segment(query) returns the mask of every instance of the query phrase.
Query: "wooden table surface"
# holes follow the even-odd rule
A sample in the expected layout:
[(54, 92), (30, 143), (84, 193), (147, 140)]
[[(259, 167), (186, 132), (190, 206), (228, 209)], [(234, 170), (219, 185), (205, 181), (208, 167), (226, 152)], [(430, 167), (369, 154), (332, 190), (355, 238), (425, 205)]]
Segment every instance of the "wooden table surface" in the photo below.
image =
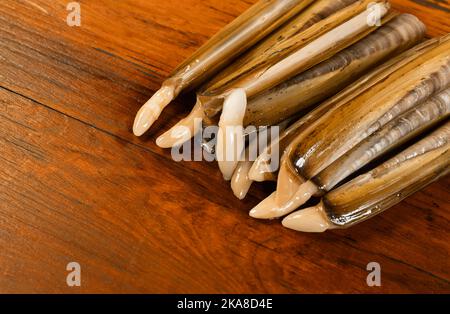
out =
[[(167, 109), (149, 135), (139, 139), (132, 135), (131, 128), (135, 113), (173, 69), (212, 35), (252, 4), (256, 0), (110, 0), (80, 1), (82, 27), (70, 27), (66, 24), (67, 0), (1, 0), (0, 8), (0, 292), (77, 292), (174, 293), (236, 293), (399, 292), (450, 292), (450, 213), (449, 194), (450, 178), (443, 179), (379, 216), (348, 230), (333, 231), (322, 234), (302, 234), (282, 228), (278, 221), (262, 222), (248, 218), (248, 211), (273, 189), (273, 184), (257, 184), (244, 202), (235, 199), (228, 184), (223, 181), (215, 163), (199, 162), (174, 163), (170, 151), (157, 148), (155, 137), (189, 111), (193, 95), (182, 96)], [(394, 9), (415, 14), (429, 26), (428, 35), (435, 36), (450, 32), (450, 4), (444, 0), (395, 0)], [(382, 267), (382, 287), (368, 287), (366, 265), (377, 261)], [(68, 287), (66, 266), (70, 261), (81, 264), (81, 287)]]

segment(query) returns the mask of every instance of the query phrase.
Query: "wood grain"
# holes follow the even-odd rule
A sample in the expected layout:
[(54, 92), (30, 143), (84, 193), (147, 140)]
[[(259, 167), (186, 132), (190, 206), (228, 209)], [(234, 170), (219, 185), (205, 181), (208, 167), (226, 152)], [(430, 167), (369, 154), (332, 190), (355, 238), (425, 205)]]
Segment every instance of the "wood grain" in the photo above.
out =
[[(154, 138), (185, 114), (193, 102), (192, 95), (182, 96), (165, 111), (160, 121), (145, 138), (139, 139), (132, 136), (131, 127), (135, 112), (172, 69), (212, 35), (255, 1), (179, 0), (112, 0), (80, 1), (82, 10), (82, 27), (66, 26), (66, 0), (2, 0), (0, 6), (0, 292), (105, 292), (202, 293), (401, 292), (450, 292), (449, 235), (449, 178), (440, 181), (376, 218), (351, 229), (316, 235), (300, 234), (283, 229), (278, 222), (261, 222), (250, 219), (246, 212), (271, 190), (271, 184), (254, 186), (247, 201), (241, 202), (233, 197), (229, 187), (222, 179), (215, 164), (206, 162), (174, 163), (169, 152), (154, 146)], [(450, 31), (448, 1), (399, 0), (393, 2), (396, 9), (418, 15), (428, 26), (428, 35), (435, 36)], [(82, 265), (82, 287), (69, 289), (66, 284), (66, 265), (73, 260)], [(382, 265), (382, 288), (369, 288), (366, 284), (366, 265), (374, 260)]]

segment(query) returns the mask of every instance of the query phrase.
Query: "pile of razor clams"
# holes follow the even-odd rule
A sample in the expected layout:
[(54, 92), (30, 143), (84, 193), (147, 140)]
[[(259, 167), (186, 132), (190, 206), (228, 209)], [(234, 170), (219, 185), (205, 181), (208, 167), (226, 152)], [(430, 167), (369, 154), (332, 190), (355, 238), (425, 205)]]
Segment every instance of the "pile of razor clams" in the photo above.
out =
[[(347, 228), (373, 217), (449, 173), (450, 157), (450, 35), (425, 40), (426, 27), (417, 17), (392, 11), (388, 0), (260, 0), (211, 39), (181, 65), (162, 83), (162, 87), (140, 108), (132, 130), (137, 137), (143, 135), (159, 117), (164, 109), (182, 92), (195, 91), (198, 99), (190, 114), (157, 139), (157, 145), (163, 148), (178, 147), (187, 143), (199, 132), (214, 125), (218, 131), (211, 141), (202, 146), (213, 152), (225, 180), (230, 180), (233, 193), (240, 199), (244, 199), (253, 182), (277, 181), (276, 190), (249, 212), (256, 219), (283, 218), (282, 226), (302, 232), (323, 232), (329, 229)], [(317, 199), (317, 206), (305, 208), (304, 204), (312, 197)], [(268, 138), (264, 147), (258, 146), (262, 138)], [(275, 127), (279, 136), (270, 131)]]

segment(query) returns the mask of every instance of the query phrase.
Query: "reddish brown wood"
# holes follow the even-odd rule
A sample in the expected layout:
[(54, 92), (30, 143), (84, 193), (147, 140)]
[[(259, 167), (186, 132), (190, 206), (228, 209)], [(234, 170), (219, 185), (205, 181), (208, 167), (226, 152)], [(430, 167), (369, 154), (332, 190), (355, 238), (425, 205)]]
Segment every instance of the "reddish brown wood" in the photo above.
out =
[[(300, 234), (283, 229), (278, 222), (260, 222), (248, 218), (247, 211), (271, 190), (271, 185), (257, 185), (244, 203), (236, 200), (218, 172), (216, 165), (204, 162), (174, 163), (168, 152), (154, 146), (154, 137), (187, 112), (193, 101), (190, 95), (181, 97), (165, 111), (159, 123), (147, 137), (135, 139), (130, 131), (135, 112), (173, 68), (213, 34), (255, 1), (179, 0), (112, 0), (82, 1), (82, 27), (69, 28), (66, 24), (66, 0), (3, 0), (0, 6), (0, 292), (227, 292), (450, 292), (449, 235), (449, 178), (440, 181), (376, 218), (351, 229), (316, 235)], [(429, 35), (433, 36), (449, 32), (449, 4), (445, 1), (393, 0), (395, 9), (416, 14), (429, 26)], [(82, 288), (68, 288), (65, 282), (66, 264), (75, 260), (82, 265)], [(381, 263), (383, 273), (381, 289), (366, 286), (366, 265), (373, 261)]]

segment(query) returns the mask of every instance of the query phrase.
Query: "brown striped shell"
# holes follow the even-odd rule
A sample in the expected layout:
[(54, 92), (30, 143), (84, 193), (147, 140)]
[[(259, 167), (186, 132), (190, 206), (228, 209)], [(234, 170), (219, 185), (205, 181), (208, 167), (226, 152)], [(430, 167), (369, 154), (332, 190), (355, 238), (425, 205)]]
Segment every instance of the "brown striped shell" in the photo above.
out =
[(337, 227), (349, 227), (372, 217), (393, 206), (412, 194), (449, 173), (450, 169), (450, 122), (447, 123), (431, 134), (373, 170), (356, 178), (344, 185), (330, 192), (323, 197), (322, 204), (331, 222)]

